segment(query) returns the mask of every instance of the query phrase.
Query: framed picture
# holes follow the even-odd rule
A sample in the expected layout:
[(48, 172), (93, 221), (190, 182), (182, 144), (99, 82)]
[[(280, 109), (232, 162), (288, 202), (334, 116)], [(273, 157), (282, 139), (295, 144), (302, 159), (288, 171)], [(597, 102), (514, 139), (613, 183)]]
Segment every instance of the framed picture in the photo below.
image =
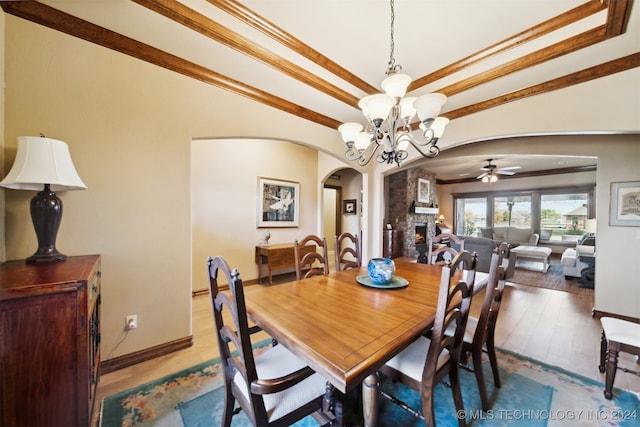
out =
[(418, 181), (418, 191), (417, 198), (418, 202), (427, 203), (431, 202), (430, 201), (430, 181), (425, 179), (419, 178)]
[(357, 214), (357, 203), (356, 199), (347, 199), (343, 201), (343, 214), (346, 215), (353, 215)]
[(258, 178), (258, 210), (257, 227), (299, 227), (300, 184), (296, 182), (263, 178)]
[(625, 182), (611, 183), (610, 206), (610, 211), (609, 224), (612, 226), (640, 226), (640, 181)]

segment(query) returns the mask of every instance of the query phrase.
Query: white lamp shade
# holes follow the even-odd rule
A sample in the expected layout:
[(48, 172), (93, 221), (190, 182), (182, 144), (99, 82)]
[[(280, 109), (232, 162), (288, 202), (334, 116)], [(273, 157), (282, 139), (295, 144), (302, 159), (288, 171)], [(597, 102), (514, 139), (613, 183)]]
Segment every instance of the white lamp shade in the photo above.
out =
[(385, 94), (375, 94), (363, 98), (359, 103), (359, 105), (365, 115), (371, 120), (385, 120), (396, 103), (395, 99)]
[(7, 176), (0, 182), (0, 186), (13, 189), (41, 191), (44, 184), (49, 184), (52, 191), (58, 191), (79, 190), (87, 188), (77, 173), (72, 161), (67, 144), (62, 141), (41, 137), (20, 136), (18, 140), (18, 148), (15, 161)]
[(352, 122), (342, 124), (337, 128), (340, 133), (344, 142), (351, 142), (355, 141), (357, 136), (363, 130), (363, 126), (361, 124)]
[(369, 133), (365, 132), (359, 132), (359, 133), (355, 139), (355, 143), (354, 144), (356, 149), (362, 151), (360, 150), (365, 150), (369, 145), (371, 142), (371, 136)]
[(449, 119), (448, 119), (444, 117), (437, 117), (431, 126), (434, 132), (434, 137), (436, 138), (440, 138), (443, 134), (446, 126), (449, 122)]
[(593, 219), (587, 219), (585, 222), (585, 231), (588, 233), (596, 233), (596, 220), (595, 218)]
[(416, 114), (416, 110), (414, 106), (414, 101), (418, 98), (414, 97), (407, 97), (401, 99), (400, 104), (400, 114), (401, 118), (407, 122), (410, 122), (415, 115)]
[(406, 74), (393, 74), (383, 80), (381, 86), (386, 95), (390, 96), (394, 98), (402, 98), (406, 94), (407, 88), (412, 81), (411, 77)]
[(429, 119), (435, 119), (440, 112), (442, 106), (446, 101), (447, 97), (445, 95), (438, 93), (430, 93), (432, 94), (423, 95), (417, 98), (414, 103), (414, 106), (417, 112), (419, 119), (423, 122)]

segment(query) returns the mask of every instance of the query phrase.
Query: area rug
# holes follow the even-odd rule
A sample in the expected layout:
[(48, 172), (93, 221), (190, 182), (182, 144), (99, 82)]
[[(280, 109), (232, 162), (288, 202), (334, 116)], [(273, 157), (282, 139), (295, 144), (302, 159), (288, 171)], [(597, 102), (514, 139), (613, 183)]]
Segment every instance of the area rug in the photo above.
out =
[(593, 295), (593, 289), (580, 287), (579, 278), (572, 278), (566, 279), (563, 273), (563, 269), (560, 263), (560, 254), (552, 254), (550, 258), (550, 266), (546, 273), (539, 271), (541, 267), (541, 262), (525, 261), (518, 261), (513, 277), (509, 281), (517, 284), (564, 291), (574, 293), (588, 295)]
[[(502, 387), (494, 389), (492, 381), (488, 381), (488, 393), (492, 409), (482, 413), (474, 374), (461, 369), (462, 392), (466, 411), (464, 415), (470, 426), (499, 426), (503, 425), (546, 426), (640, 426), (640, 397), (635, 393), (614, 388), (614, 399), (606, 400), (603, 395), (604, 384), (504, 350), (498, 351)], [(220, 426), (223, 404), (223, 375), (219, 359), (210, 361), (106, 398), (103, 400), (101, 425), (106, 427), (119, 426)], [(397, 406), (380, 398), (379, 426), (420, 426), (425, 424)], [(450, 389), (444, 385), (438, 385), (435, 391), (436, 411), (437, 426), (458, 426)], [(413, 407), (419, 408), (419, 394), (397, 383), (383, 381), (381, 386)], [(251, 425), (242, 412), (233, 418), (232, 426), (244, 427)], [(310, 416), (295, 424), (295, 427), (317, 426)], [(492, 378), (488, 361), (484, 362), (485, 377)], [(262, 351), (269, 345), (266, 340), (257, 351)]]

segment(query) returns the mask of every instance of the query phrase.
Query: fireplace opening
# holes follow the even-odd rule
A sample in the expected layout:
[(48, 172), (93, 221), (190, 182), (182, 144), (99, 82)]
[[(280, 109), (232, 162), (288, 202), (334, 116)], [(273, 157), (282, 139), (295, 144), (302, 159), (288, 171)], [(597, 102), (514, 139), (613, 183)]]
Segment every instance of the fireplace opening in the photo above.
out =
[(415, 226), (415, 244), (418, 245), (425, 244), (427, 239), (427, 225), (424, 223), (417, 223)]

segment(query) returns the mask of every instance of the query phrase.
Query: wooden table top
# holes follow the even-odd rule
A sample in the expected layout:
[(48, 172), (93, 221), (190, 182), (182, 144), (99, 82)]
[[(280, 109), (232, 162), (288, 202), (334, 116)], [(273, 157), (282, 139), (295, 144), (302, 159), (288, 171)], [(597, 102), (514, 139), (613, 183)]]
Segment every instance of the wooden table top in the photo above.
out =
[(359, 385), (363, 380), (430, 328), (435, 316), (441, 272), (441, 267), (397, 260), (396, 265), (396, 275), (408, 280), (409, 284), (405, 289), (376, 289), (357, 284), (356, 275), (366, 274), (366, 267), (333, 273), (327, 276), (318, 276), (268, 287), (250, 286), (244, 289), (248, 314), (252, 320), (311, 367), (344, 393)]

